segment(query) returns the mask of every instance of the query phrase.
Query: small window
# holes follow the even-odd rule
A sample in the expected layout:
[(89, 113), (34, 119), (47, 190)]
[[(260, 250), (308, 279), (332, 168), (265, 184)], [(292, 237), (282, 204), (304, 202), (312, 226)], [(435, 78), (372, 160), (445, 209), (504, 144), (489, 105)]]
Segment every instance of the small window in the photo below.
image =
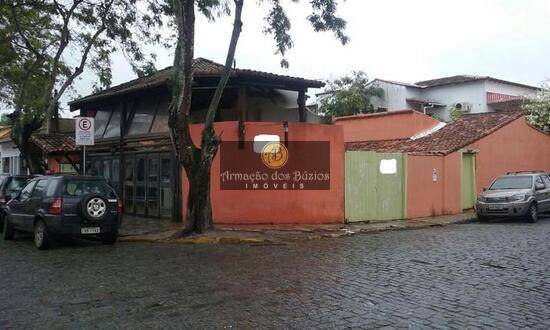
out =
[(380, 165), (379, 169), (381, 174), (396, 174), (397, 170), (397, 160), (395, 159), (383, 159), (380, 161)]
[(547, 188), (550, 188), (550, 178), (548, 176), (544, 175), (543, 177), (542, 175), (542, 178)]
[(41, 198), (49, 180), (45, 179), (43, 180), (39, 180), (35, 188), (32, 193), (31, 197), (34, 198)]
[(60, 181), (60, 179), (51, 179), (50, 183), (47, 188), (46, 193), (46, 197), (49, 198), (53, 197), (56, 195), (58, 184)]
[(121, 106), (119, 106), (115, 109), (114, 109), (110, 120), (106, 128), (104, 133), (103, 138), (110, 138), (119, 137), (120, 135), (120, 130), (121, 110)]
[(112, 109), (108, 109), (104, 110), (98, 110), (96, 113), (94, 122), (95, 130), (95, 134), (94, 134), (96, 139), (101, 139), (105, 130), (111, 115)]
[(255, 153), (261, 153), (266, 144), (267, 144), (271, 142), (280, 142), (280, 138), (278, 135), (260, 134), (261, 135), (257, 135), (254, 137), (254, 141), (253, 148)]
[(541, 177), (542, 176), (537, 176), (535, 180), (535, 185), (541, 185), (545, 186), (545, 185)]
[(36, 181), (33, 181), (28, 184), (21, 190), (20, 197), (21, 200), (26, 200), (30, 198), (31, 194), (32, 191), (36, 183)]
[(128, 131), (128, 135), (137, 135), (148, 134), (154, 120), (155, 115), (158, 105), (159, 98), (149, 96), (141, 98), (137, 101), (135, 108), (135, 112), (131, 123)]

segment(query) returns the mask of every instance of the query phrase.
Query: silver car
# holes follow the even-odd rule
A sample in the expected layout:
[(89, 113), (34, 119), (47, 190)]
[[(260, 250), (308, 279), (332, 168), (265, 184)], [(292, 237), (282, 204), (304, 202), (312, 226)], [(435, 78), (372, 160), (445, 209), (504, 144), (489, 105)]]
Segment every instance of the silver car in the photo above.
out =
[(478, 195), (475, 207), (478, 219), (481, 221), (486, 221), (490, 218), (517, 217), (523, 217), (530, 222), (537, 222), (540, 213), (550, 211), (550, 177), (541, 171), (539, 172), (514, 172), (496, 178), (489, 187)]

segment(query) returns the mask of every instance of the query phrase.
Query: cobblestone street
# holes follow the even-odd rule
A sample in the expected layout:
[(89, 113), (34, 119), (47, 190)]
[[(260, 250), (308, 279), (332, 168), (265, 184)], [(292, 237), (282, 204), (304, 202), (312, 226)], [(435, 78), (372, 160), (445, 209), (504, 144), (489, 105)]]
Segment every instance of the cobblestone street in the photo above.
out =
[(37, 251), (28, 237), (0, 244), (0, 328), (32, 327), (167, 328), (341, 328), (351, 327), (374, 328), (388, 326), (414, 328), (436, 327), (450, 328), (479, 327), (518, 328), (523, 327), (550, 328), (550, 218), (533, 224), (519, 222), (473, 223), (421, 230), (390, 232), (284, 245), (178, 245), (135, 243), (121, 243), (113, 247), (87, 242), (59, 245), (48, 251)]

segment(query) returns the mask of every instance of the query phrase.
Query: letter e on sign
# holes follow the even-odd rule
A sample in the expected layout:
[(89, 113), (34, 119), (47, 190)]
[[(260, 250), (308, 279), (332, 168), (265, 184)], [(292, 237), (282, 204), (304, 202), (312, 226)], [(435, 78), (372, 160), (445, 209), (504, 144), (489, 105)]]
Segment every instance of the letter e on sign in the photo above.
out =
[(75, 141), (76, 145), (94, 145), (94, 117), (75, 117)]

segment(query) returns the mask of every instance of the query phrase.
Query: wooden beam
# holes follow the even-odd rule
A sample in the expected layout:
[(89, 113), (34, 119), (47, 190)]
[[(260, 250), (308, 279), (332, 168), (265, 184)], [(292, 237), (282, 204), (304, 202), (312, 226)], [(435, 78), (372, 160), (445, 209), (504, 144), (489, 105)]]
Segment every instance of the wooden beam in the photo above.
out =
[(302, 122), (306, 122), (307, 120), (306, 105), (305, 107), (306, 98), (306, 94), (305, 96), (306, 91), (303, 89), (298, 92), (298, 98), (297, 100), (299, 112), (299, 121)]

